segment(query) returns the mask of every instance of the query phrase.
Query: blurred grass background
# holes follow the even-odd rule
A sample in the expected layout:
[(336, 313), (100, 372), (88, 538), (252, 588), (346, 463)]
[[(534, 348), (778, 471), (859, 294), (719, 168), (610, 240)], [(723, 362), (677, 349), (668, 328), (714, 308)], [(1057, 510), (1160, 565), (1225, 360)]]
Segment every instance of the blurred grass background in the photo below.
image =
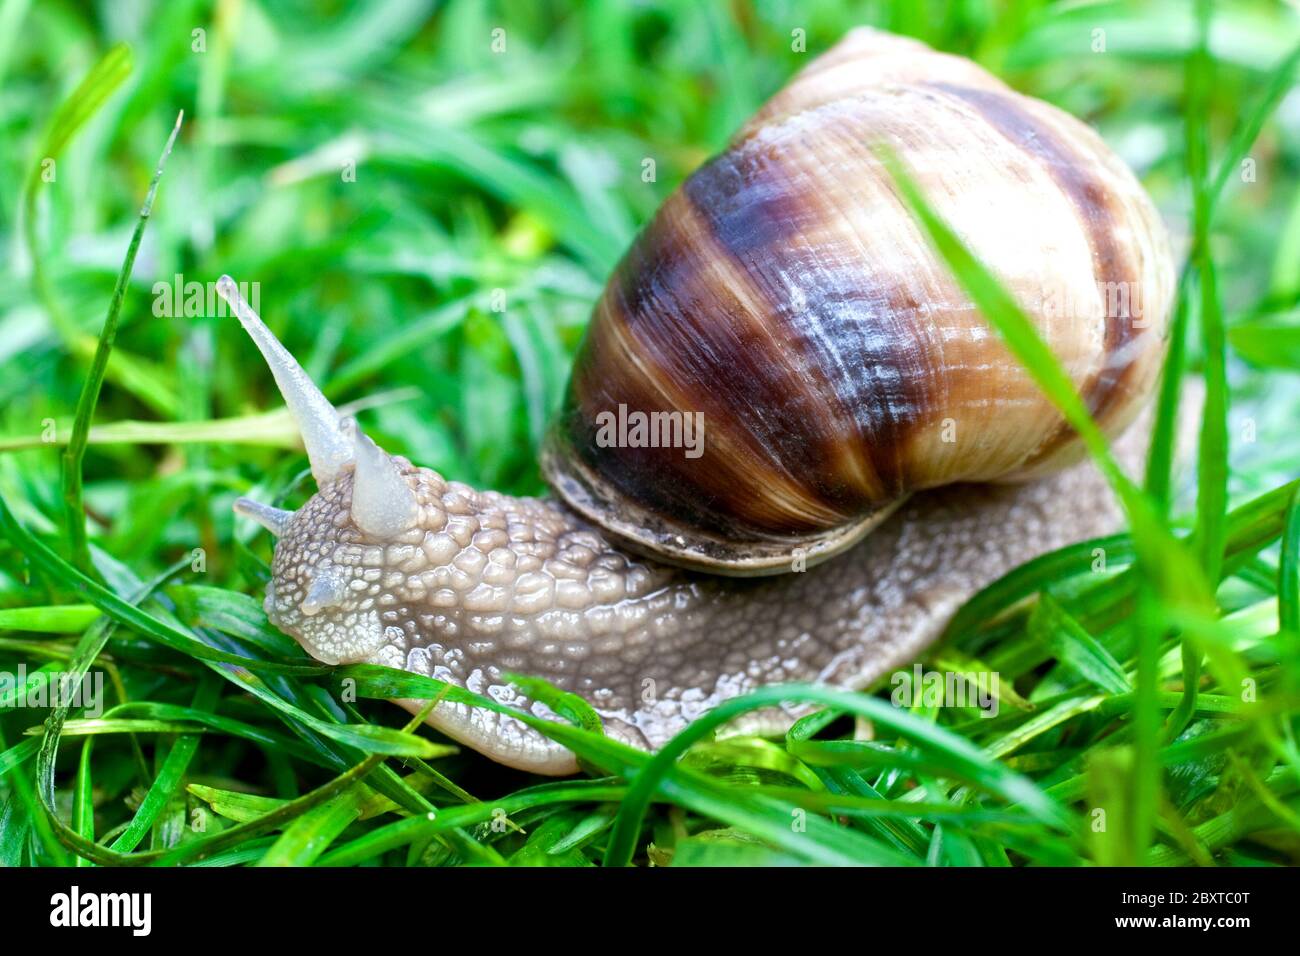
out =
[[(657, 205), (793, 72), (855, 25), (874, 24), (974, 58), (1016, 86), (1090, 121), (1143, 178), (1186, 255), (1193, 220), (1183, 120), (1188, 62), (1198, 43), (1191, 2), (676, 2), (490, 3), (463, 0), (87, 2), (0, 0), (0, 492), (29, 527), (51, 533), (61, 515), (58, 442), (64, 442), (142, 196), (178, 109), (187, 114), (136, 263), (85, 466), (86, 504), (99, 563), (118, 562), (139, 581), (203, 548), (202, 584), (259, 600), (270, 548), (266, 535), (237, 537), (230, 505), (236, 494), (284, 492), (294, 506), (311, 491), (270, 376), (235, 322), (207, 312), (157, 315), (155, 282), (214, 282), (223, 271), (259, 286), (261, 314), (337, 404), (380, 396), (362, 424), (385, 448), (477, 486), (527, 494), (542, 490), (534, 455), (602, 280)], [(1300, 91), (1289, 84), (1216, 208), (1212, 244), (1229, 338), (1231, 502), (1238, 504), (1293, 479), (1300, 468), (1295, 422), (1300, 415)], [(1214, 74), (1204, 112), (1213, 164), (1300, 38), (1300, 14), (1293, 3), (1216, 4), (1209, 46)], [(154, 849), (174, 846), (203, 786), (294, 799), (325, 770), (349, 765), (346, 748), (314, 761), (247, 739), (206, 736), (140, 829)], [(77, 774), (104, 827), (125, 826), (175, 750), (173, 728), (154, 738), (111, 736)], [(126, 698), (179, 703), (210, 691), (177, 656), (120, 633), (109, 648)], [(0, 854), (7, 862), (62, 861), (24, 778), (35, 762), (15, 753), (0, 780)], [(0, 620), (0, 669), (70, 658), (76, 635), (96, 614), (57, 623), (52, 611)], [(535, 817), (555, 830), (523, 855), (576, 863), (593, 859), (610, 816), (604, 809)], [(55, 155), (48, 154), (57, 108), (118, 43), (121, 79)], [(76, 597), (33, 572), (16, 547), (0, 543), (0, 611), (63, 604)], [(818, 779), (782, 750), (715, 756), (723, 780)], [(509, 794), (521, 778), (461, 754), (446, 786)], [(1277, 554), (1253, 557), (1254, 584), (1231, 582), (1224, 610), (1260, 615)], [(988, 832), (936, 851), (932, 827), (918, 855), (933, 862), (1006, 861)], [(659, 846), (686, 845), (699, 861), (723, 859), (684, 839), (708, 826), (665, 809), (647, 827)], [(262, 622), (235, 628), (197, 610), (186, 623), (273, 643)], [(483, 858), (467, 846), (526, 838), (486, 831), (440, 849), (443, 859)], [(1293, 857), (1295, 839), (1235, 850), (1242, 862)], [(254, 701), (227, 698), (223, 709), (260, 725), (277, 719)], [(11, 710), (0, 723), (10, 745), (35, 721)], [(255, 860), (273, 844), (263, 835), (231, 859)], [(284, 688), (295, 706), (324, 708), (309, 690)], [(735, 859), (782, 862), (740, 840)], [(1187, 366), (1201, 365), (1194, 306)], [(196, 587), (171, 598), (192, 608), (211, 595)], [(369, 708), (375, 722), (396, 726), (395, 710)], [(892, 777), (876, 796), (901, 793), (908, 781)], [(383, 849), (385, 862), (428, 860)], [(893, 842), (915, 851), (911, 830)], [(1067, 860), (1089, 856), (1070, 842)]]

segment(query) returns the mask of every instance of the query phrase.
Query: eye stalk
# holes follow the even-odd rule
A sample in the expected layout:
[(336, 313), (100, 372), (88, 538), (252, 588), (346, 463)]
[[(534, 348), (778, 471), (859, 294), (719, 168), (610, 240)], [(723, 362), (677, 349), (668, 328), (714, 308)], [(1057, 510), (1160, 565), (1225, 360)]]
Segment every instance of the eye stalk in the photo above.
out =
[(300, 433), (318, 486), (323, 486), (336, 479), (346, 465), (353, 461), (353, 443), (343, 427), (339, 414), (302, 368), (252, 309), (240, 293), (234, 279), (224, 274), (217, 283), (217, 291), (230, 306), (266, 360)]
[[(377, 539), (392, 538), (412, 528), (420, 518), (416, 495), (394, 460), (362, 432), (351, 417), (344, 420), (307, 374), (243, 298), (234, 279), (224, 274), (217, 283), (218, 294), (228, 303), (265, 358), (302, 437), (317, 485), (322, 487), (338, 478), (350, 464), (355, 470), (351, 512), (354, 521), (363, 532)], [(281, 537), (293, 514), (242, 497), (235, 503), (235, 511), (258, 522)]]

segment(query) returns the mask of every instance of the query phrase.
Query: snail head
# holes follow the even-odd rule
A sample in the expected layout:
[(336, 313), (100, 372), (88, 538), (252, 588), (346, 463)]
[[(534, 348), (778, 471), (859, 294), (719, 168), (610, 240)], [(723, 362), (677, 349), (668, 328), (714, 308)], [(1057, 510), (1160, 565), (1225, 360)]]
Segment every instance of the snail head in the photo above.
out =
[(388, 454), (362, 433), (353, 419), (342, 417), (246, 301), (229, 275), (220, 278), (218, 289), (264, 356), (302, 438), (318, 491), (295, 513), (243, 497), (235, 501), (234, 511), (261, 524), (278, 538), (264, 609), (273, 624), (296, 638), (312, 656), (331, 664), (365, 660), (380, 647), (399, 639), (400, 624), (386, 623), (386, 609), (401, 602), (390, 578), (407, 576), (416, 566), (445, 565), (456, 553), (455, 547), (425, 549), (426, 531), (447, 526), (446, 499), (454, 506), (460, 495), (435, 473)]

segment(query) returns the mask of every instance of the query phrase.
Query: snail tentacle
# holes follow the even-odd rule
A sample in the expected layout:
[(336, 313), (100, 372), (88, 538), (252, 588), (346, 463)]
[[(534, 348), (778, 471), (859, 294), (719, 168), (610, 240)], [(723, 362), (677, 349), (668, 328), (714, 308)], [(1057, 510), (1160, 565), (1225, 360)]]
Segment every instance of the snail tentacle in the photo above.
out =
[(351, 508), (352, 520), (371, 537), (382, 539), (394, 538), (415, 526), (419, 518), (419, 508), (415, 494), (404, 478), (394, 460), (356, 427), (350, 419), (347, 426), (354, 436), (355, 471)]
[(337, 477), (343, 467), (352, 461), (353, 452), (351, 440), (343, 428), (339, 414), (290, 353), (284, 347), (242, 296), (236, 283), (229, 275), (222, 275), (217, 284), (217, 291), (229, 305), (264, 357), (302, 437), (316, 482), (322, 486)]
[(293, 517), (293, 512), (277, 508), (246, 497), (241, 497), (234, 502), (233, 509), (236, 513), (255, 521), (277, 537), (282, 536), (290, 521)]

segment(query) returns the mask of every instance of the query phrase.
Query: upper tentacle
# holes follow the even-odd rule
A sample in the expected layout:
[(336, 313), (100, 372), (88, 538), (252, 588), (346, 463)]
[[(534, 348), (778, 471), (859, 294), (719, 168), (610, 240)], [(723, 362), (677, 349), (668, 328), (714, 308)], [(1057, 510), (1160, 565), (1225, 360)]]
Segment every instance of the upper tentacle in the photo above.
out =
[(353, 461), (352, 441), (345, 431), (337, 411), (289, 352), (283, 346), (241, 295), (235, 282), (229, 275), (223, 275), (217, 283), (217, 291), (230, 306), (265, 358), (301, 435), (318, 486), (323, 486), (337, 478), (343, 467)]

